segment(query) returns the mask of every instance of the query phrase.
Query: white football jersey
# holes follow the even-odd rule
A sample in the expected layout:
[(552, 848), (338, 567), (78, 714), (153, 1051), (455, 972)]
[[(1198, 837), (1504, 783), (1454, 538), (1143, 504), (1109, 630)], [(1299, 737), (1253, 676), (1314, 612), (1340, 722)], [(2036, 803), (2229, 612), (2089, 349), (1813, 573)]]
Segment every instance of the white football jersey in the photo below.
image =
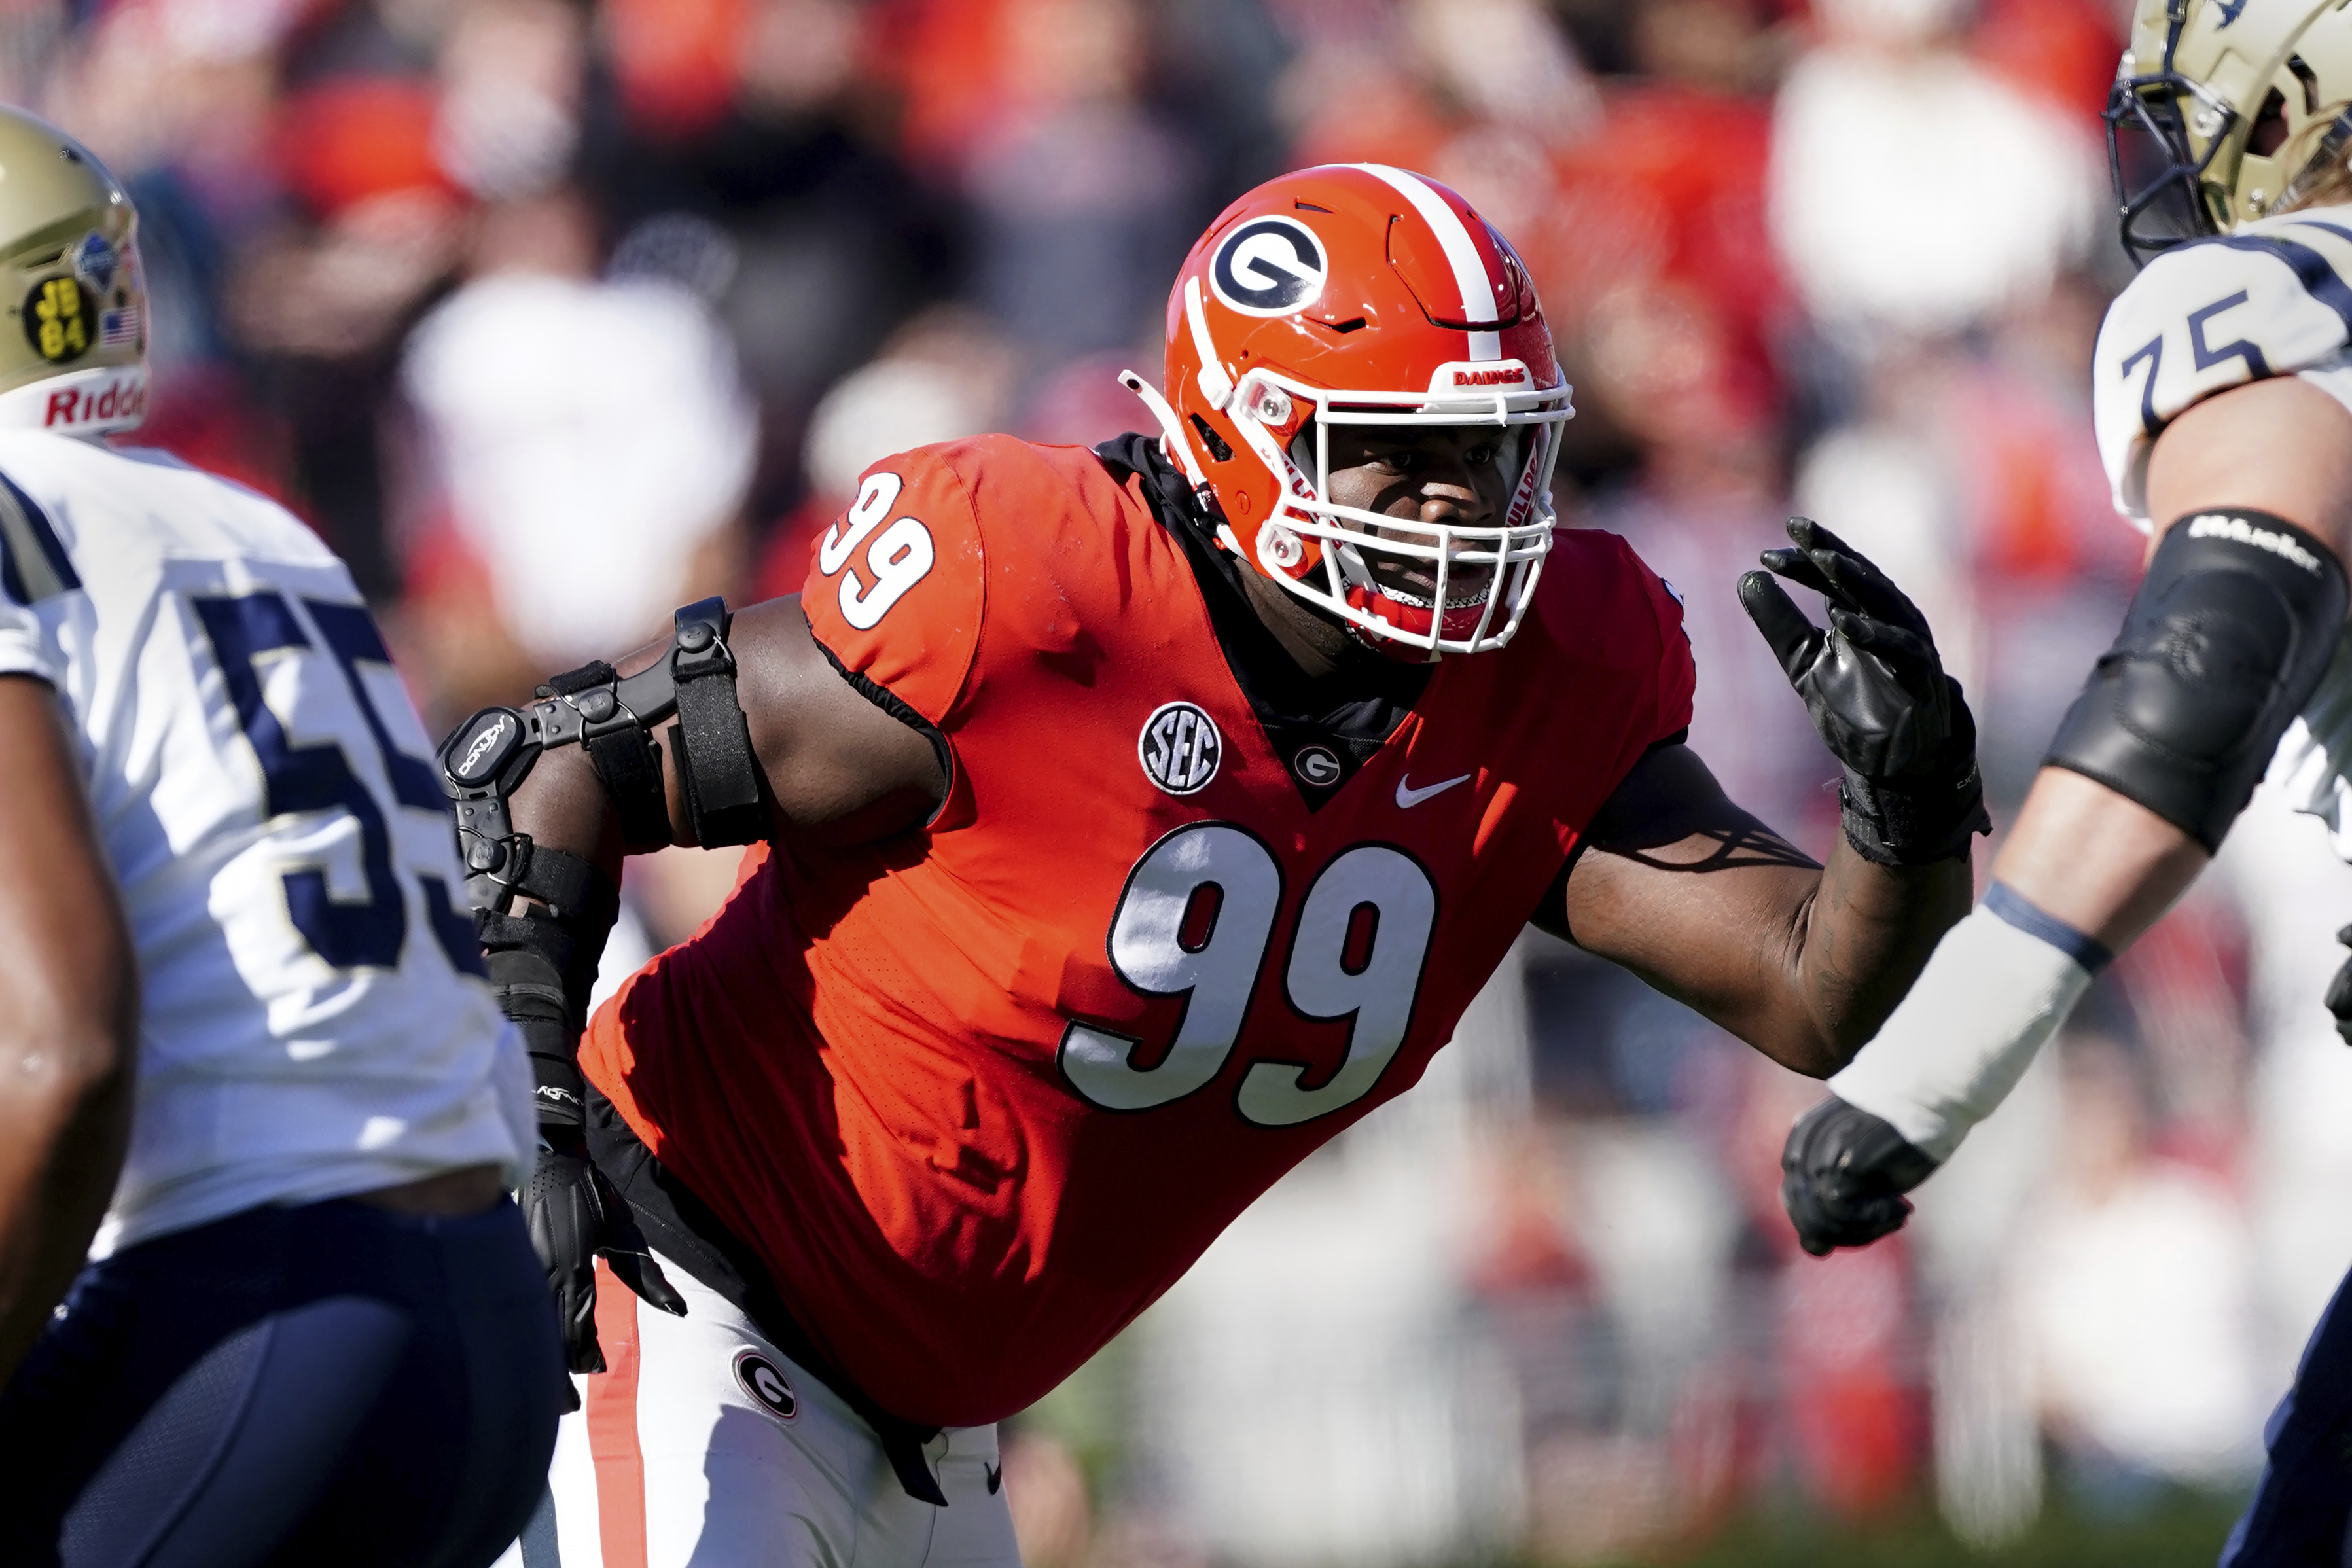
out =
[[(2169, 421), (2206, 396), (2267, 376), (2297, 374), (2352, 408), (2352, 206), (2315, 208), (2249, 223), (2228, 235), (2189, 243), (2158, 256), (2109, 307), (2094, 355), (2095, 426), (2119, 512), (2145, 532), (2152, 528), (2146, 503), (2146, 469), (2156, 437)], [(2296, 807), (2328, 821), (2340, 855), (2352, 857), (2352, 639), (2348, 633), (2314, 698), (2283, 740), (2267, 776)]]
[(93, 1255), (268, 1203), (316, 1202), (486, 1162), (514, 1171), (530, 1143), (530, 1071), (483, 976), (432, 747), (345, 567), (304, 525), (271, 501), (167, 457), (39, 432), (0, 432), (0, 671), (43, 678), (60, 694), (136, 948), (143, 994), (135, 1116), (129, 1157)]

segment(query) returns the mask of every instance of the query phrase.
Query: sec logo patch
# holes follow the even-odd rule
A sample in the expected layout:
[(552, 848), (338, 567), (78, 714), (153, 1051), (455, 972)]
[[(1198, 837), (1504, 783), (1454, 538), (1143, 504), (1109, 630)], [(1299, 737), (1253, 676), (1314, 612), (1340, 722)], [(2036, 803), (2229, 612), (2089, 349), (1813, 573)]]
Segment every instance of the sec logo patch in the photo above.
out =
[(747, 1349), (738, 1352), (734, 1359), (734, 1372), (740, 1385), (756, 1404), (781, 1421), (791, 1421), (797, 1414), (797, 1396), (774, 1362), (758, 1351)]
[(1181, 797), (1196, 793), (1213, 780), (1222, 761), (1222, 736), (1206, 711), (1188, 701), (1173, 701), (1158, 708), (1148, 719), (1139, 738), (1139, 760), (1146, 775), (1160, 790)]

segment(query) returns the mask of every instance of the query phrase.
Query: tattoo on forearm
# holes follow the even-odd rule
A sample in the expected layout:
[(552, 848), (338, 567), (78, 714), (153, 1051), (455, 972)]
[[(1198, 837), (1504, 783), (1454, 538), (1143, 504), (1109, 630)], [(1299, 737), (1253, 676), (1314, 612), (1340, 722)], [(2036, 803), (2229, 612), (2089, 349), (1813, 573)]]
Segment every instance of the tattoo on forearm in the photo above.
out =
[(1672, 871), (1699, 873), (1771, 864), (1800, 868), (1818, 868), (1818, 863), (1774, 833), (1754, 823), (1701, 829), (1681, 841), (1702, 837), (1712, 842), (1713, 847), (1698, 860), (1670, 859), (1633, 848), (1604, 849), (1647, 867)]

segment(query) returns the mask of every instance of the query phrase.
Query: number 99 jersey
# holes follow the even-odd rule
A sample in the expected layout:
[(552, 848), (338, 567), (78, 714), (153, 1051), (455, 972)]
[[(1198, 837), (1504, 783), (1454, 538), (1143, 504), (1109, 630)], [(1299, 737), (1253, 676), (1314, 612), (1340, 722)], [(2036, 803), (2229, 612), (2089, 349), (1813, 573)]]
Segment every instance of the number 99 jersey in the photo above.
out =
[(938, 729), (953, 756), (949, 794), (929, 825), (866, 847), (754, 849), (732, 900), (691, 941), (654, 961), (592, 1020), (583, 1067), (664, 1165), (758, 1254), (815, 1344), (886, 1409), (920, 1424), (985, 1425), (1046, 1393), (1169, 1286), (1242, 1209), (1318, 1144), (1415, 1081), (1557, 877), (1585, 823), (1649, 747), (1687, 725), (1694, 674), (1675, 599), (1616, 537), (1560, 531), (1527, 619), (1506, 647), (1439, 662), (1410, 714), (1349, 776), (1328, 748), (1270, 741), (1217, 637), (1191, 558), (1130, 471), (1123, 481), (1093, 452), (990, 437), (900, 455), (869, 472), (850, 510), (820, 541), (802, 603), (818, 641), (844, 669)]
[[(2231, 234), (2186, 243), (2158, 255), (2110, 306), (2094, 356), (2094, 422), (2119, 512), (2143, 531), (2175, 519), (2150, 520), (2145, 494), (2147, 465), (2156, 439), (2169, 422), (2202, 399), (2269, 376), (2297, 375), (2352, 409), (2352, 206), (2312, 208), (2242, 225)], [(2296, 808), (2329, 822), (2339, 855), (2352, 857), (2352, 646), (2348, 634), (2315, 695), (2283, 739), (2267, 775)]]
[(303, 525), (272, 502), (158, 453), (119, 451), (60, 435), (0, 432), (0, 673), (37, 677), (57, 689), (129, 921), (143, 989), (132, 1142), (96, 1254), (270, 1203), (317, 1202), (485, 1162), (514, 1166), (531, 1143), (528, 1069), (488, 992), (468, 917), (451, 902), (463, 885), (430, 745), (346, 569)]

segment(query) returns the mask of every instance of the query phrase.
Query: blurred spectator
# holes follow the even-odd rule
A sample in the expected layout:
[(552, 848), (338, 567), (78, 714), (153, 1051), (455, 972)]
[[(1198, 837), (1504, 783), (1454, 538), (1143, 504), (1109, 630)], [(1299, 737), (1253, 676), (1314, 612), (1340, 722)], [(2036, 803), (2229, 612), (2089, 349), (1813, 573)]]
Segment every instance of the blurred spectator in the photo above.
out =
[[(460, 574), (447, 555), (469, 559), (486, 577), (496, 620), (524, 668), (565, 668), (654, 634), (674, 605), (733, 584), (741, 512), (754, 462), (756, 424), (729, 344), (695, 295), (660, 281), (592, 279), (593, 239), (575, 197), (554, 195), (502, 205), (483, 226), (476, 255), (480, 272), (421, 323), (407, 351), (403, 381), (419, 416), (443, 523), (419, 543), (424, 594)], [(481, 681), (487, 674), (454, 665), (436, 672), (452, 690)]]
[(831, 387), (812, 414), (803, 447), (805, 493), (802, 501), (770, 534), (757, 573), (758, 588), (770, 596), (798, 592), (806, 577), (815, 541), (856, 496), (859, 478), (869, 466), (898, 452), (999, 428), (1009, 411), (1018, 357), (986, 317), (967, 309), (938, 308), (917, 318), (896, 333), (877, 357)]
[[(1585, 521), (1623, 533), (1678, 592), (1700, 674), (1689, 742), (1735, 797), (1765, 821), (1817, 853), (1826, 848), (1835, 772), (1775, 658), (1737, 600), (1736, 584), (1762, 551), (1781, 544), (1789, 504), (1780, 489), (1767, 404), (1743, 376), (1733, 339), (1708, 294), (1696, 287), (1635, 282), (1623, 284), (1591, 303), (1585, 320), (1583, 402), (1633, 440), (1637, 456), (1632, 471), (1595, 495)], [(1847, 527), (1846, 510), (1832, 506), (1821, 514), (1834, 528)], [(1919, 581), (1889, 563), (1899, 581)]]
[(2110, 1039), (2076, 1035), (2063, 1042), (2064, 1131), (2056, 1188), (2034, 1211), (2010, 1259), (2023, 1333), (2049, 1426), (2070, 1461), (2075, 1481), (2097, 1496), (2121, 1502), (2163, 1480), (2210, 1486), (2233, 1485), (2250, 1478), (2258, 1458), (2263, 1405), (2254, 1375), (2252, 1281), (2244, 1218), (2229, 1191), (2206, 1172), (2158, 1156), (2150, 1146), (2148, 1086), (2122, 1048)]
[(1093, 1539), (1092, 1508), (1083, 1471), (1068, 1449), (1051, 1436), (1024, 1432), (1007, 1436), (1001, 1453), (1001, 1472), (1024, 1568), (1083, 1568)]
[(977, 216), (976, 295), (1024, 353), (1053, 361), (1126, 343), (1158, 313), (1171, 275), (1198, 229), (1191, 220), (1195, 170), (1184, 146), (1139, 100), (1143, 19), (1136, 0), (1005, 0), (1002, 104), (997, 118), (970, 151), (966, 183)]
[(1779, 97), (1771, 181), (1772, 228), (1795, 282), (1817, 319), (1833, 331), (1932, 333), (1956, 330), (2015, 298), (2046, 287), (2059, 268), (2085, 246), (2101, 184), (2088, 127), (2021, 94), (1969, 59), (1954, 44), (1961, 0), (1816, 0), (1822, 41), (1793, 66)]

